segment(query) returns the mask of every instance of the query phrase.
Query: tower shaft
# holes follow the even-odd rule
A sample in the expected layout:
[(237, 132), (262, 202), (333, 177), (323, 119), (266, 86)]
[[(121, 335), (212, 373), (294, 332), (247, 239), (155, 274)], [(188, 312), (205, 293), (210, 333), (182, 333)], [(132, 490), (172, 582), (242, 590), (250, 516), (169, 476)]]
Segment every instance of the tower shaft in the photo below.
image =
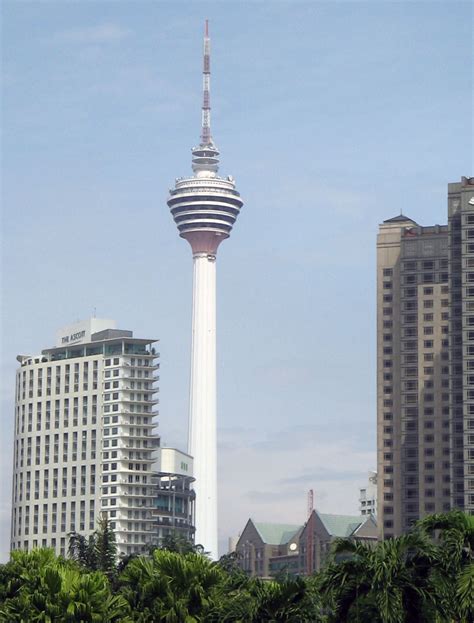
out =
[(215, 256), (205, 253), (194, 253), (193, 258), (193, 296), (191, 366), (189, 434), (188, 440), (189, 452), (195, 458), (194, 467), (196, 499), (196, 529), (195, 542), (204, 546), (214, 560), (218, 558), (217, 529), (217, 468), (216, 445), (216, 265)]

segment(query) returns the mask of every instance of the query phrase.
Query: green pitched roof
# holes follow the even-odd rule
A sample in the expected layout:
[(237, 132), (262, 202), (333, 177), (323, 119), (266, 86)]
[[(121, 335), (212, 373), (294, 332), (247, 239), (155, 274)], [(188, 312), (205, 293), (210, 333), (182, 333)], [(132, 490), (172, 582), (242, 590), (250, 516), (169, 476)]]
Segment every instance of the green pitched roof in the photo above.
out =
[(353, 534), (356, 529), (366, 520), (359, 516), (351, 516), (317, 513), (326, 529), (331, 536), (340, 537), (348, 537)]
[(252, 521), (260, 536), (265, 543), (274, 545), (287, 544), (290, 540), (302, 527), (301, 525), (275, 524), (271, 523), (258, 523)]

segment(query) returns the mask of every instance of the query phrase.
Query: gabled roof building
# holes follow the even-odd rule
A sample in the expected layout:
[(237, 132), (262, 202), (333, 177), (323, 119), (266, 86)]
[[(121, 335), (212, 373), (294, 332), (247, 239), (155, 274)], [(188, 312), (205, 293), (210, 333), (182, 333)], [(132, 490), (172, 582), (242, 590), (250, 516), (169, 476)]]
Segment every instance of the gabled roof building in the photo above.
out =
[(274, 577), (280, 573), (287, 573), (291, 575), (310, 575), (324, 566), (332, 542), (337, 538), (347, 538), (367, 542), (377, 542), (377, 529), (375, 517), (366, 517), (326, 514), (313, 511), (305, 525), (293, 525), (255, 522), (253, 519), (249, 519), (236, 545), (236, 552), (241, 555), (240, 562), (242, 569), (250, 575), (265, 578)]

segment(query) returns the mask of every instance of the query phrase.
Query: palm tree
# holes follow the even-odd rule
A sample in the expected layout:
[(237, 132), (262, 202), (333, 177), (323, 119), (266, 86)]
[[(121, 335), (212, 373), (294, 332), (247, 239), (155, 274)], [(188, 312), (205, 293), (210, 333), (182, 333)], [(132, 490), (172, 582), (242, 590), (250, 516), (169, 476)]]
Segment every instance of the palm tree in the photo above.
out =
[(255, 599), (255, 609), (252, 618), (248, 620), (254, 623), (276, 623), (317, 623), (323, 620), (321, 602), (316, 584), (309, 579), (298, 577), (292, 578), (288, 577), (280, 581), (271, 581), (267, 582), (257, 579), (250, 579), (250, 593)]
[(459, 617), (459, 621), (467, 623), (474, 623), (474, 563), (471, 563), (465, 566), (456, 579), (456, 610)]
[(48, 621), (75, 622), (131, 623), (132, 619), (128, 615), (129, 609), (126, 600), (120, 595), (114, 596), (110, 594), (109, 584), (105, 576), (99, 572), (89, 573), (78, 567), (74, 562), (56, 558), (51, 550), (35, 550), (31, 552), (13, 552), (11, 566), (12, 573), (20, 580), (0, 607), (0, 622), (5, 623), (44, 622)]
[(433, 579), (441, 597), (444, 611), (449, 618), (462, 623), (474, 621), (474, 517), (458, 510), (452, 510), (446, 513), (430, 515), (418, 522), (418, 528), (432, 536), (437, 535), (436, 541), (439, 545), (437, 563), (433, 571)]
[(218, 591), (224, 580), (224, 573), (219, 567), (204, 556), (194, 553), (182, 554), (156, 549), (151, 558), (140, 557), (130, 562), (120, 577), (120, 581), (123, 586), (122, 593), (127, 599), (131, 607), (141, 613), (136, 620), (142, 623), (156, 623), (160, 622), (173, 623), (209, 621), (206, 614), (212, 610)]
[(403, 623), (433, 623), (436, 619), (439, 606), (438, 594), (434, 589), (431, 577), (431, 569), (436, 560), (436, 550), (424, 533), (413, 532), (403, 536), (378, 543), (376, 547), (342, 538), (336, 542), (333, 551), (333, 556), (344, 554), (349, 556), (338, 563), (333, 561), (323, 573), (322, 590), (333, 612), (333, 620), (339, 622)]

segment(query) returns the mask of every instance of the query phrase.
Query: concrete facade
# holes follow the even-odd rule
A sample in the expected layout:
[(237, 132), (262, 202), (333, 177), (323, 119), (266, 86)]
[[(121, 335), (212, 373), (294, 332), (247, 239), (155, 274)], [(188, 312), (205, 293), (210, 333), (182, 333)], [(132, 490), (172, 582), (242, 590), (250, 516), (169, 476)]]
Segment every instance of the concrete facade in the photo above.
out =
[(474, 239), (474, 178), (463, 178), (460, 183), (450, 184), (448, 190), (449, 225), (422, 227), (410, 218), (400, 215), (386, 221), (380, 225), (377, 241), (377, 425), (378, 513), (380, 538), (389, 538), (405, 532), (422, 516), (456, 507), (470, 511), (474, 510), (474, 482), (468, 475), (473, 474), (474, 438), (469, 432), (474, 427), (474, 390), (468, 389), (474, 377), (469, 374), (471, 353), (469, 323), (474, 324), (474, 305), (469, 299), (474, 290), (469, 285), (469, 279), (474, 280), (474, 243), (469, 243), (472, 229)]
[(377, 516), (377, 472), (373, 471), (369, 471), (367, 485), (364, 487), (359, 489), (359, 509), (361, 516), (370, 515)]
[(166, 536), (178, 535), (190, 542), (194, 542), (195, 523), (194, 510), (195, 493), (192, 487), (193, 479), (193, 460), (191, 456), (177, 449), (162, 447), (157, 450), (157, 459), (153, 467), (154, 472), (152, 479), (154, 498), (153, 502), (154, 506), (153, 515), (156, 525), (156, 545), (160, 546)]
[(117, 330), (113, 322), (94, 318), (65, 328), (59, 332), (55, 348), (44, 349), (38, 356), (19, 355), (16, 382), (11, 549), (30, 549), (36, 547), (52, 547), (59, 555), (67, 552), (69, 534), (74, 531), (87, 536), (96, 529), (99, 515), (106, 514), (115, 532), (119, 553), (128, 554), (143, 551), (152, 543), (154, 534), (152, 468), (154, 451), (159, 442), (153, 430), (156, 426), (155, 417), (157, 370), (155, 340), (134, 338), (132, 332)]
[[(240, 556), (240, 565), (245, 572), (252, 576), (270, 578), (282, 573), (293, 575), (309, 575), (322, 569), (326, 561), (333, 541), (337, 538), (347, 538), (368, 543), (375, 543), (377, 539), (377, 525), (374, 517), (362, 517), (325, 514), (313, 511), (305, 525), (295, 525), (259, 523), (249, 519), (237, 543), (235, 550)], [(311, 554), (307, 551), (311, 547)]]

